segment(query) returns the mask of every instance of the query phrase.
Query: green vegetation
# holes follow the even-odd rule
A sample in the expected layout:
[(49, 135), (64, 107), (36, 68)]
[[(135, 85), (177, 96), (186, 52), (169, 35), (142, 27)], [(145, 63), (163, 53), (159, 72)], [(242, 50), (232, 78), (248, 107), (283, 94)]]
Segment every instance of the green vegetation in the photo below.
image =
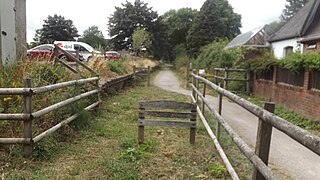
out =
[(195, 19), (193, 24), (188, 33), (187, 40), (187, 48), (188, 52), (191, 57), (198, 57), (200, 48), (211, 43), (216, 40), (220, 38), (226, 38), (231, 40), (240, 33), (241, 21), (241, 16), (233, 11), (233, 9), (230, 5), (227, 0), (206, 0), (200, 10)]
[(124, 66), (124, 62), (125, 62), (123, 59), (119, 61), (108, 61), (107, 64), (110, 71), (120, 74), (125, 74), (127, 71), (126, 67)]
[[(300, 115), (292, 110), (288, 109), (286, 109), (278, 105), (276, 105), (274, 114), (286, 120), (291, 123), (296, 125), (317, 135), (320, 136), (320, 122), (310, 119), (304, 117)], [(240, 95), (240, 96), (245, 99), (261, 107), (263, 106), (263, 103), (267, 101), (267, 100), (263, 98), (250, 96), (243, 94)]]
[(91, 26), (83, 32), (83, 36), (82, 37), (78, 39), (78, 41), (83, 42), (84, 42), (90, 45), (94, 48), (96, 49), (103, 50), (107, 48), (107, 43), (101, 30), (99, 30), (98, 26)]

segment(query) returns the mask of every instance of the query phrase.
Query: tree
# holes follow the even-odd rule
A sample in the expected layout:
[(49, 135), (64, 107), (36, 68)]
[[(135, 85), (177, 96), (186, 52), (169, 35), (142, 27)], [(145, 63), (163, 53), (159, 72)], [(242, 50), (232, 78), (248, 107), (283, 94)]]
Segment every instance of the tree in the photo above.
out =
[(158, 14), (150, 8), (148, 7), (148, 3), (145, 3), (139, 0), (135, 0), (134, 4), (127, 1), (125, 4), (122, 4), (122, 7), (116, 7), (116, 11), (114, 13), (109, 19), (108, 26), (109, 34), (111, 38), (111, 42), (117, 51), (118, 50), (127, 49), (127, 50), (132, 48), (132, 34), (136, 28), (140, 27), (151, 33), (151, 29), (153, 29), (154, 24), (158, 17)]
[(185, 45), (188, 32), (191, 27), (198, 12), (197, 10), (189, 8), (182, 8), (178, 10), (170, 10), (160, 17), (161, 19), (167, 27), (167, 33), (169, 37), (170, 42), (173, 47), (180, 44), (184, 44)]
[(44, 23), (42, 29), (37, 30), (40, 34), (39, 40), (40, 44), (48, 43), (52, 43), (57, 40), (64, 41), (72, 41), (76, 40), (74, 38), (79, 36), (76, 28), (73, 24), (73, 21), (71, 20), (66, 19), (62, 16), (56, 14), (53, 16), (48, 16), (48, 18), (44, 20)]
[(33, 39), (33, 43), (32, 41), (29, 46), (28, 47), (28, 48), (32, 48), (37, 46), (40, 45), (40, 37), (42, 32), (41, 29), (37, 29), (35, 32), (35, 35)]
[(106, 45), (106, 41), (103, 35), (102, 31), (99, 30), (98, 26), (91, 26), (83, 32), (83, 37), (78, 41), (84, 42), (88, 44), (97, 49), (102, 48), (106, 48), (107, 44)]
[(231, 39), (240, 33), (241, 21), (241, 16), (233, 12), (233, 8), (229, 4), (227, 0), (206, 0), (200, 10), (200, 11), (196, 17), (194, 22), (188, 34), (187, 39), (187, 48), (188, 52), (191, 56), (195, 57), (199, 54), (199, 49), (203, 46), (209, 44), (213, 41), (219, 38), (226, 38)]
[(280, 17), (281, 22), (284, 23), (291, 19), (309, 0), (286, 0), (287, 2), (281, 16)]
[(137, 55), (141, 50), (143, 50), (145, 47), (145, 51), (151, 44), (151, 42), (149, 33), (143, 29), (139, 27), (133, 32), (132, 39), (133, 43), (132, 44), (133, 48)]

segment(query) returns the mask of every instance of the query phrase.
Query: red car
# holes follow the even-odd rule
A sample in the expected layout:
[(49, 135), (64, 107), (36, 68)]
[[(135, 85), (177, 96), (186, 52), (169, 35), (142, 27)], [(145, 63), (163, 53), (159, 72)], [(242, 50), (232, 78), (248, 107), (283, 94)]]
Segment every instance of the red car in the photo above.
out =
[[(27, 50), (27, 57), (30, 59), (36, 59), (53, 60), (54, 58), (54, 45), (52, 44), (44, 44), (35, 47), (29, 50)], [(69, 61), (73, 61), (73, 60), (68, 58), (66, 55), (61, 52), (59, 52), (58, 57), (60, 60)], [(75, 56), (76, 55), (75, 52), (71, 52), (71, 54)], [(81, 54), (80, 56), (80, 60), (83, 60), (83, 58)]]
[(121, 58), (121, 54), (119, 52), (113, 51), (107, 51), (105, 54), (105, 58), (109, 60), (119, 60)]

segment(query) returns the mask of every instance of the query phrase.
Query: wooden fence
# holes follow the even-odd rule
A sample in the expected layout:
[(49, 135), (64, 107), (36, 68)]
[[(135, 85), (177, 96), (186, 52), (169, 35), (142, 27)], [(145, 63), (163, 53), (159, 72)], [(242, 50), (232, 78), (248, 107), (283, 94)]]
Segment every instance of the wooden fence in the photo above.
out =
[[(247, 93), (250, 93), (250, 71), (243, 69), (236, 69), (218, 68), (214, 68), (213, 75), (209, 75), (205, 74), (200, 76), (207, 78), (212, 78), (216, 79), (214, 80), (216, 84), (220, 84), (224, 89), (229, 89), (228, 86), (229, 82), (233, 82), (231, 81), (238, 82), (243, 82), (245, 86), (245, 88), (244, 88)], [(190, 79), (192, 82), (191, 75), (193, 70), (190, 68), (192, 67), (191, 63), (188, 63), (186, 66), (186, 86), (187, 88), (190, 82), (191, 84)], [(197, 70), (197, 74), (199, 75), (199, 70)], [(236, 78), (233, 77), (237, 76), (236, 77)]]
[(141, 67), (137, 68), (139, 67), (134, 66), (133, 69), (133, 73), (134, 75), (142, 78), (146, 77), (147, 79), (147, 86), (150, 86), (151, 76), (150, 77), (151, 73), (151, 68), (149, 65), (147, 68)]
[[(5, 114), (0, 114), (0, 120), (15, 121), (23, 121), (23, 137), (19, 138), (0, 138), (0, 144), (23, 144), (25, 154), (31, 154), (33, 150), (33, 145), (62, 127), (66, 124), (68, 124), (77, 118), (80, 114), (75, 114), (64, 120), (47, 130), (35, 136), (32, 132), (32, 125), (35, 120), (51, 112), (76, 102), (82, 99), (91, 97), (96, 94), (98, 101), (83, 109), (87, 111), (95, 108), (101, 103), (100, 92), (105, 89), (112, 87), (118, 89), (122, 89), (127, 81), (131, 80), (133, 76), (144, 72), (140, 71), (137, 71), (133, 73), (118, 77), (107, 80), (103, 85), (99, 85), (99, 81), (100, 79), (99, 74), (70, 54), (57, 46), (55, 46), (55, 62), (61, 64), (71, 71), (77, 74), (79, 79), (67, 82), (40, 87), (32, 87), (31, 79), (24, 79), (24, 88), (0, 88), (0, 95), (18, 95), (23, 96), (23, 113)], [(75, 96), (47, 107), (35, 112), (32, 111), (32, 100), (35, 95), (68, 87), (70, 86), (76, 86), (77, 92), (78, 94)], [(62, 51), (65, 55), (74, 60), (76, 64), (75, 68), (70, 65), (66, 62), (59, 60), (57, 55), (58, 51)], [(82, 75), (77, 66), (81, 66), (95, 76), (97, 76), (88, 78)], [(89, 84), (93, 85), (94, 89), (89, 91), (84, 89), (81, 95), (80, 85)], [(148, 73), (152, 72), (150, 66)]]
[[(202, 101), (202, 108), (197, 108), (199, 115), (205, 126), (210, 136), (214, 142), (233, 180), (234, 179), (239, 179), (225, 155), (219, 143), (220, 130), (220, 126), (222, 126), (242, 152), (251, 162), (254, 165), (255, 169), (253, 173), (253, 179), (279, 179), (271, 170), (268, 166), (270, 143), (272, 131), (272, 127), (276, 128), (318, 155), (320, 155), (320, 138), (305, 130), (273, 114), (274, 104), (270, 103), (266, 103), (264, 109), (253, 104), (224, 89), (202, 77), (192, 73), (192, 97), (194, 101), (198, 103), (198, 99)], [(221, 115), (222, 106), (222, 97), (224, 96), (250, 112), (259, 118), (259, 123), (257, 135), (257, 141), (255, 153), (244, 141), (231, 127), (224, 119)], [(198, 85), (200, 81), (205, 84), (204, 88), (209, 87), (216, 91), (219, 95), (218, 100), (218, 110), (214, 109), (213, 107), (205, 97), (205, 90), (201, 93)], [(215, 136), (203, 114), (204, 108), (205, 106), (209, 111), (218, 121)]]
[[(220, 83), (223, 84), (223, 88), (227, 90), (228, 88), (228, 83), (232, 81), (237, 82), (244, 82), (245, 84), (245, 88), (247, 93), (250, 93), (250, 74), (248, 70), (242, 69), (236, 69), (218, 68), (214, 68), (214, 76), (216, 84)], [(237, 73), (242, 75), (239, 75), (246, 78), (240, 78), (238, 77), (234, 78), (234, 74)], [(223, 73), (223, 76), (220, 74)]]
[[(33, 137), (32, 128), (32, 124), (36, 119), (41, 117), (53, 111), (76, 102), (82, 99), (87, 98), (96, 94), (99, 96), (100, 88), (98, 88), (88, 91), (65, 100), (44, 108), (38, 111), (34, 112), (32, 110), (32, 102), (33, 96), (43, 93), (71, 86), (75, 86), (92, 82), (98, 83), (99, 77), (95, 77), (91, 78), (83, 79), (60, 83), (42, 87), (37, 87), (33, 88), (31, 84), (31, 79), (24, 79), (24, 88), (0, 88), (0, 95), (19, 95), (23, 96), (23, 113), (7, 114), (0, 114), (0, 120), (15, 121), (23, 121), (23, 132), (24, 136), (21, 138), (0, 138), (0, 144), (24, 144), (24, 153), (28, 154), (32, 153), (33, 148), (33, 144), (38, 142), (45, 137), (61, 128), (65, 124), (67, 124), (71, 122), (79, 116), (79, 114), (75, 114), (68, 118), (62, 121), (53, 127), (39, 134), (35, 137)], [(99, 100), (85, 108), (85, 110), (90, 110), (98, 106), (100, 102), (100, 97)]]

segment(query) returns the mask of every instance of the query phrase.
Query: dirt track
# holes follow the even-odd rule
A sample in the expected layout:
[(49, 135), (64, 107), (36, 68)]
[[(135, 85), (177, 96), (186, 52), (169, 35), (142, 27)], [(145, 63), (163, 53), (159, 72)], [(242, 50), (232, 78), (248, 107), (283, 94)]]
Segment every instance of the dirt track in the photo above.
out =
[[(271, 159), (271, 164), (275, 164), (276, 169), (280, 169), (291, 176), (291, 179), (316, 180), (320, 180), (320, 157), (293, 140), (283, 133), (274, 128), (273, 129), (270, 157)], [(224, 100), (222, 115), (229, 124), (246, 142), (248, 144), (253, 147), (255, 143), (258, 118), (234, 103)], [(174, 92), (190, 96), (191, 92), (185, 89), (181, 88), (177, 79), (171, 70), (165, 69), (158, 74), (154, 81), (155, 85), (163, 89)], [(213, 105), (215, 107), (217, 101), (216, 97), (206, 96)]]

